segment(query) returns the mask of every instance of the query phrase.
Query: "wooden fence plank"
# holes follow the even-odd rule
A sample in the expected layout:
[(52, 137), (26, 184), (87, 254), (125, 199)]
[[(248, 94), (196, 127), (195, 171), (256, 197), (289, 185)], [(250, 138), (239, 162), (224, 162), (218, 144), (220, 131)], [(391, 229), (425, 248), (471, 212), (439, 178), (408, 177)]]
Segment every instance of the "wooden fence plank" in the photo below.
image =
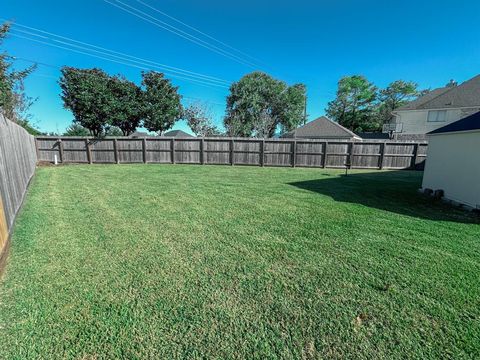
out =
[(292, 147), (292, 157), (291, 159), (292, 163), (292, 167), (296, 167), (296, 163), (297, 149), (297, 142), (295, 141), (293, 141), (291, 145)]
[(386, 144), (384, 141), (381, 145), (380, 151), (379, 168), (381, 170), (383, 170), (384, 165), (384, 161), (385, 153)]
[(59, 149), (60, 158), (60, 162), (63, 163), (65, 162), (64, 153), (64, 146), (62, 140), (63, 139), (59, 139), (58, 141)]
[(142, 149), (143, 163), (147, 163), (147, 149), (146, 138), (143, 138), (142, 141)]
[(118, 164), (119, 164), (119, 159), (118, 148), (118, 144), (117, 139), (113, 139), (114, 158), (115, 163)]
[(89, 164), (92, 164), (93, 162), (91, 149), (91, 145), (89, 139), (85, 139), (85, 144), (87, 156), (87, 160)]
[(37, 161), (37, 141), (20, 126), (6, 119), (0, 111), (0, 264), (4, 263), (9, 236), (16, 216), (22, 204), (29, 183), (34, 173)]
[(264, 167), (265, 161), (265, 140), (264, 138), (261, 142), (260, 159), (260, 166), (263, 167)]

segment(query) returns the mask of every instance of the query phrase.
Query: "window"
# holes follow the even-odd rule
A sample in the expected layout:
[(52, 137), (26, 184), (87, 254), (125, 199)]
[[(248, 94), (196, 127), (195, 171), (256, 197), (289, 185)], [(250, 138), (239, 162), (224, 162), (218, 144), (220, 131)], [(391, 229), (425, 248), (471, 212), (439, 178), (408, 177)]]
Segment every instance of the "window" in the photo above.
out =
[(445, 122), (446, 120), (446, 115), (447, 111), (445, 110), (434, 110), (428, 112), (428, 116), (427, 121), (430, 122)]

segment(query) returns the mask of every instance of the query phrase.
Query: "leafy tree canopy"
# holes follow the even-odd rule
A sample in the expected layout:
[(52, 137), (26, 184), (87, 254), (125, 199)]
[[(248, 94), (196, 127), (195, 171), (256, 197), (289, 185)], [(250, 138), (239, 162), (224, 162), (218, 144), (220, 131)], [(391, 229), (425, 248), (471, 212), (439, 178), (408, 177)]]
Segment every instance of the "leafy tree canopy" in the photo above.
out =
[[(36, 100), (26, 95), (24, 87), (24, 79), (36, 69), (35, 65), (19, 71), (12, 69), (14, 57), (4, 52), (0, 54), (0, 106), (7, 118), (17, 123), (31, 133), (35, 135), (41, 133), (29, 122), (30, 118), (29, 109)], [(0, 24), (0, 47), (8, 34), (10, 27), (10, 23)]]
[(114, 76), (109, 79), (108, 87), (111, 96), (109, 97), (110, 101), (109, 107), (108, 124), (116, 127), (121, 130), (120, 136), (121, 135), (127, 136), (134, 132), (140, 125), (142, 118), (142, 93), (140, 88), (134, 83), (119, 76)]
[(279, 125), (285, 132), (293, 129), (301, 123), (303, 119), (306, 91), (306, 86), (299, 84), (289, 87), (285, 82), (277, 80), (262, 72), (254, 72), (245, 76), (230, 87), (230, 94), (227, 99), (226, 117), (223, 121), (229, 135), (247, 137), (253, 136), (262, 137), (272, 137)]
[(102, 135), (108, 126), (107, 120), (111, 114), (112, 96), (109, 88), (110, 78), (105, 72), (100, 69), (79, 69), (71, 67), (63, 67), (61, 71), (62, 75), (60, 82), (60, 86), (62, 90), (61, 96), (64, 103), (64, 107), (71, 110), (75, 118), (75, 122), (79, 124), (90, 131), (93, 136), (97, 137)]
[(393, 110), (413, 100), (423, 93), (418, 90), (418, 85), (415, 83), (410, 81), (396, 80), (388, 85), (385, 89), (381, 89), (378, 94), (379, 103), (377, 109), (378, 124), (381, 126), (382, 124), (390, 122)]
[(417, 84), (411, 81), (397, 80), (391, 83), (385, 88), (379, 90), (363, 76), (356, 75), (342, 78), (339, 82), (336, 98), (328, 104), (326, 111), (327, 115), (337, 122), (353, 131), (380, 131), (383, 124), (392, 120), (392, 112), (397, 108), (427, 93), (428, 90), (419, 91)]
[(144, 127), (150, 131), (156, 132), (161, 135), (172, 127), (182, 116), (183, 112), (181, 104), (181, 97), (178, 93), (178, 87), (174, 87), (169, 80), (164, 77), (164, 74), (153, 71), (142, 72), (142, 77), (143, 93), (142, 97), (144, 121)]
[(377, 95), (377, 88), (364, 77), (359, 75), (343, 77), (338, 83), (338, 87), (336, 97), (333, 101), (329, 102), (326, 111), (327, 115), (332, 119), (336, 121), (343, 126), (353, 131), (366, 131), (379, 126), (372, 123), (374, 119), (373, 115), (376, 103)]

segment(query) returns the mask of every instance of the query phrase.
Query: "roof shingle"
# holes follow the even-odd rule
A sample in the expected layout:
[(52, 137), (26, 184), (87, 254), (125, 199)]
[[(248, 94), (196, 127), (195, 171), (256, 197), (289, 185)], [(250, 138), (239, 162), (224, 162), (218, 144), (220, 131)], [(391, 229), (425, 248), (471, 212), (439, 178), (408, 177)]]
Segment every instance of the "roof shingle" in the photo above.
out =
[(360, 139), (356, 134), (337, 123), (331, 120), (324, 116), (322, 116), (290, 132), (286, 133), (283, 137), (310, 138), (343, 138), (348, 139), (355, 138)]
[(415, 100), (407, 104), (394, 110), (420, 110), (435, 109), (452, 108), (473, 107), (480, 106), (480, 75), (478, 75), (457, 86), (438, 88)]

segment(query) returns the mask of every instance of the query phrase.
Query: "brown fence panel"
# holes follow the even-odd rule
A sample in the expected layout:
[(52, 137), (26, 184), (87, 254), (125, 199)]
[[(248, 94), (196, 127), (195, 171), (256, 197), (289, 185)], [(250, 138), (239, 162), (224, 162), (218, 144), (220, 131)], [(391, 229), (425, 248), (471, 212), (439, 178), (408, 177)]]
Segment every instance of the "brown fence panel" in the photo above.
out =
[(317, 167), (338, 168), (381, 169), (423, 169), (428, 146), (427, 142), (383, 141), (370, 140), (353, 142), (335, 139), (267, 139), (245, 138), (169, 138), (165, 137), (135, 138), (107, 138), (103, 139), (56, 137), (37, 137), (38, 154), (40, 160), (53, 162), (56, 155), (59, 162), (97, 163), (171, 163), (236, 165)]
[(152, 139), (148, 138), (146, 141), (147, 151), (146, 149), (147, 157), (147, 162), (154, 163), (172, 163), (171, 139)]
[[(0, 263), (3, 256), (5, 247), (7, 243), (8, 237), (16, 215), (22, 203), (29, 183), (34, 173), (37, 159), (35, 141), (34, 137), (28, 134), (23, 128), (12, 122), (6, 119), (0, 113)], [(51, 155), (47, 151), (45, 157)]]

